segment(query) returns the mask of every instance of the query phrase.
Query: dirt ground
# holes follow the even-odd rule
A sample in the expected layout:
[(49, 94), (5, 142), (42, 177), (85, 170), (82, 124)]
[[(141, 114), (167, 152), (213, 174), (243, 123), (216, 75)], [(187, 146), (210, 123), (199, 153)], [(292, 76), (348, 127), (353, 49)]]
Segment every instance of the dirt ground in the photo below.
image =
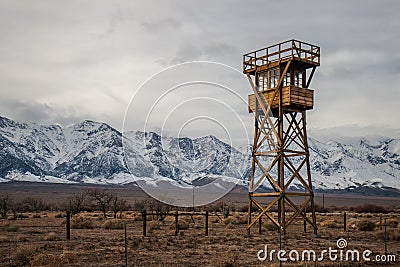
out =
[[(262, 234), (258, 234), (258, 224), (253, 228), (250, 237), (246, 234), (246, 213), (232, 212), (228, 218), (209, 216), (209, 236), (204, 236), (204, 216), (181, 216), (179, 220), (180, 229), (179, 234), (175, 235), (174, 216), (169, 216), (163, 221), (151, 220), (147, 222), (147, 236), (143, 237), (143, 223), (139, 212), (124, 212), (122, 221), (127, 223), (128, 266), (280, 266), (275, 254), (273, 261), (260, 261), (256, 254), (268, 245), (268, 253), (272, 250), (279, 250), (279, 234), (269, 222), (263, 221)], [(71, 229), (71, 240), (66, 240), (65, 219), (60, 212), (53, 213), (25, 214), (29, 218), (0, 221), (0, 266), (125, 266), (124, 229), (104, 229), (105, 222), (100, 213), (95, 212), (76, 215), (86, 222), (88, 221), (93, 229)], [(288, 254), (290, 250), (315, 250), (318, 258), (321, 251), (328, 248), (337, 249), (337, 239), (345, 238), (348, 246), (342, 250), (372, 250), (371, 258), (385, 253), (383, 232), (380, 228), (380, 214), (368, 214), (347, 213), (347, 231), (343, 231), (343, 213), (338, 213), (317, 214), (319, 229), (318, 236), (314, 235), (309, 227), (307, 234), (303, 232), (303, 222), (299, 221), (288, 229), (288, 233), (283, 237), (281, 246)], [(399, 213), (390, 213), (383, 216), (388, 219), (388, 232), (387, 253), (396, 257), (396, 262), (388, 263), (366, 262), (330, 261), (327, 255), (324, 261), (283, 262), (282, 266), (400, 266), (400, 242)], [(362, 221), (370, 221), (374, 223), (372, 231), (361, 231), (359, 228)], [(122, 228), (119, 223), (116, 228)]]
[[(127, 235), (127, 254), (128, 266), (215, 266), (219, 267), (238, 266), (280, 266), (276, 253), (280, 248), (286, 251), (286, 262), (281, 262), (283, 266), (400, 266), (400, 198), (392, 197), (361, 196), (341, 194), (324, 194), (324, 202), (321, 193), (316, 193), (315, 203), (321, 208), (323, 202), (331, 213), (317, 213), (318, 236), (314, 235), (310, 227), (304, 233), (302, 220), (295, 221), (289, 228), (285, 236), (280, 238), (279, 233), (264, 216), (262, 223), (262, 233), (258, 234), (258, 222), (251, 230), (251, 236), (246, 232), (247, 212), (232, 211), (229, 217), (224, 218), (221, 213), (217, 216), (210, 212), (209, 223), (209, 235), (205, 236), (205, 220), (203, 215), (179, 216), (180, 232), (175, 236), (174, 216), (167, 216), (163, 222), (148, 216), (147, 229), (147, 236), (143, 236), (143, 221), (140, 213), (133, 211), (124, 212), (121, 220), (104, 219), (100, 212), (81, 213), (72, 217), (72, 225), (84, 229), (71, 229), (71, 240), (66, 240), (66, 222), (65, 213), (58, 212), (25, 213), (23, 219), (12, 220), (0, 219), (0, 266), (125, 266), (125, 244), (123, 224), (126, 223)], [(83, 185), (59, 185), (24, 183), (7, 183), (0, 186), (0, 192), (8, 193), (15, 201), (27, 196), (40, 198), (51, 203), (62, 203), (73, 194), (94, 187)], [(149, 198), (143, 192), (134, 187), (109, 187), (127, 200), (129, 204)], [(325, 254), (323, 262), (318, 260), (322, 251), (330, 248), (345, 255), (348, 250), (358, 250), (360, 254), (360, 261), (346, 261), (344, 256), (333, 261)], [(232, 205), (239, 209), (247, 204), (247, 192), (233, 191), (221, 200)], [(386, 214), (351, 212), (350, 208), (365, 204), (375, 204), (394, 211)], [(387, 237), (386, 250), (388, 256), (395, 255), (395, 262), (377, 262), (376, 257), (385, 254), (383, 218), (387, 218)], [(316, 261), (301, 260), (301, 253), (310, 249), (316, 252)], [(337, 241), (343, 237), (347, 243), (347, 247), (338, 250)], [(287, 255), (296, 256), (292, 250), (298, 251), (301, 261), (292, 261)], [(272, 259), (259, 260), (258, 255), (263, 258), (266, 245), (268, 257), (273, 250)], [(370, 249), (369, 262), (362, 259), (361, 253)], [(347, 231), (343, 230), (343, 214), (346, 209), (347, 217)]]

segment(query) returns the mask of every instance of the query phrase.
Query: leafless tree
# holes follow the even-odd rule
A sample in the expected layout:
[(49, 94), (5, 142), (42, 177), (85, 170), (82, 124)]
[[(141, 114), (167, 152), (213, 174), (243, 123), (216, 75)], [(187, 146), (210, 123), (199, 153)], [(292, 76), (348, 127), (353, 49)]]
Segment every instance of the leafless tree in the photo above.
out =
[(9, 205), (9, 209), (12, 213), (15, 221), (18, 217), (22, 219), (22, 213), (24, 209), (22, 202), (11, 201)]
[(87, 192), (82, 192), (78, 193), (74, 193), (67, 201), (65, 209), (68, 211), (72, 214), (71, 215), (77, 214), (81, 212), (87, 208), (88, 202), (88, 197), (86, 193)]
[(120, 197), (116, 194), (113, 194), (113, 197), (111, 201), (111, 206), (113, 213), (114, 218), (117, 218), (117, 214), (119, 211), (119, 217), (122, 218), (122, 212), (128, 209), (128, 205), (126, 199), (124, 199)]
[(0, 193), (0, 206), (1, 214), (2, 218), (7, 218), (7, 213), (10, 208), (11, 200), (9, 197), (10, 196), (6, 193), (2, 193), (1, 195)]
[(133, 205), (133, 209), (137, 211), (143, 212), (147, 207), (147, 204), (146, 200), (144, 200), (138, 201), (136, 199)]
[(149, 204), (149, 206), (150, 210), (156, 213), (157, 218), (159, 221), (163, 221), (165, 219), (167, 215), (166, 215), (172, 208), (170, 205), (166, 204), (154, 199), (152, 199), (152, 200)]
[(103, 212), (104, 218), (107, 218), (107, 212), (110, 206), (112, 200), (114, 196), (108, 189), (100, 189), (96, 188), (88, 191), (89, 196), (96, 202), (96, 204), (101, 211)]
[(19, 205), (21, 206), (22, 211), (27, 212), (35, 212), (47, 210), (49, 207), (41, 198), (33, 197), (27, 197), (23, 199)]

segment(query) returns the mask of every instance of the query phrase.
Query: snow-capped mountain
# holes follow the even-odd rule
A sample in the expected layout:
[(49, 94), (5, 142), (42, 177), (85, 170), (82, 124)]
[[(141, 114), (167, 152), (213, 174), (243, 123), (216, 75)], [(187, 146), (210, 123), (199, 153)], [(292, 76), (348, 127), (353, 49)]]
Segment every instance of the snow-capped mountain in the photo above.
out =
[(311, 166), (313, 177), (314, 187), (322, 189), (338, 189), (363, 186), (400, 188), (400, 139), (380, 137), (370, 137), (368, 138), (352, 138), (342, 142), (332, 141), (324, 143), (309, 137)]
[[(15, 180), (67, 183), (75, 182), (120, 184), (133, 182), (138, 179), (162, 180), (184, 185), (198, 185), (219, 177), (228, 178), (245, 185), (250, 174), (250, 154), (229, 146), (212, 135), (199, 138), (178, 138), (162, 137), (154, 132), (146, 133), (137, 131), (128, 132), (123, 134), (106, 124), (87, 120), (68, 127), (63, 127), (56, 125), (40, 125), (32, 123), (20, 123), (0, 116), (0, 183)], [(400, 139), (380, 137), (378, 138), (353, 138), (340, 142), (336, 141), (322, 142), (309, 137), (313, 186), (318, 189), (341, 189), (364, 186), (400, 188)]]
[(71, 126), (63, 128), (57, 125), (44, 126), (35, 124), (19, 123), (6, 118), (0, 117), (0, 173), (1, 181), (14, 180), (25, 180), (57, 182), (123, 183), (135, 182), (135, 178), (165, 178), (184, 183), (191, 183), (195, 180), (204, 179), (208, 176), (224, 176), (244, 181), (248, 167), (243, 159), (248, 157), (213, 136), (208, 136), (194, 139), (186, 138), (174, 138), (162, 137), (155, 133), (127, 132), (124, 136), (119, 132), (105, 123), (100, 123), (87, 120)]

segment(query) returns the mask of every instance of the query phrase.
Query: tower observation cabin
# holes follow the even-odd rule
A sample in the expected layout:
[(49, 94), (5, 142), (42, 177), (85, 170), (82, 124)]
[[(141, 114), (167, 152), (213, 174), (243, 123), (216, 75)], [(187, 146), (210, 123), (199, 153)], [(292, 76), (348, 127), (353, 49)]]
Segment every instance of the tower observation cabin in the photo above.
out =
[[(253, 93), (248, 96), (248, 111), (255, 114), (254, 141), (252, 151), (252, 168), (249, 189), (248, 230), (257, 222), (261, 226), (261, 218), (265, 216), (284, 233), (288, 226), (300, 219), (304, 222), (304, 229), (306, 229), (306, 224), (310, 224), (316, 234), (317, 228), (314, 203), (314, 195), (311, 178), (306, 126), (306, 111), (314, 108), (314, 91), (309, 87), (316, 69), (320, 64), (320, 47), (294, 39), (251, 52), (243, 55), (243, 73), (247, 75)], [(273, 192), (265, 192), (265, 190), (258, 190), (265, 182), (271, 186)], [(254, 205), (259, 212), (252, 212)]]
[[(274, 115), (278, 114), (277, 110), (279, 106), (279, 98), (274, 96), (274, 91), (278, 86), (282, 86), (282, 107), (284, 111), (299, 111), (313, 109), (313, 90), (308, 88), (315, 71), (316, 67), (320, 65), (320, 47), (296, 40), (291, 40), (248, 53), (243, 56), (243, 73), (255, 76), (255, 82), (260, 92), (262, 92), (266, 100), (273, 100), (271, 104), (271, 110)], [(248, 99), (250, 113), (254, 112), (256, 108), (256, 98), (253, 93)], [(288, 69), (284, 69), (288, 62), (290, 62)], [(309, 68), (312, 71), (307, 75)]]

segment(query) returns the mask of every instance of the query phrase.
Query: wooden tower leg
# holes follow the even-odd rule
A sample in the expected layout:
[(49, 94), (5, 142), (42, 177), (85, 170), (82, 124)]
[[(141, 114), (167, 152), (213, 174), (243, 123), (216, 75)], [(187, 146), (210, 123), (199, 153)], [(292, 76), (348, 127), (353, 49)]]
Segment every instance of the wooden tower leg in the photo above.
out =
[(306, 161), (307, 175), (308, 183), (310, 187), (310, 203), (313, 226), (313, 230), (315, 235), (317, 235), (317, 231), (318, 229), (316, 219), (315, 209), (314, 198), (314, 193), (312, 185), (311, 176), (311, 170), (309, 157), (309, 153), (308, 140), (306, 126), (306, 112), (304, 111), (302, 112), (303, 130), (303, 137), (305, 146), (306, 156)]
[(250, 226), (252, 222), (252, 197), (250, 192), (249, 192), (248, 213), (248, 226), (250, 227), (247, 227), (247, 232), (249, 236), (251, 233), (251, 229), (250, 231), (251, 227)]

